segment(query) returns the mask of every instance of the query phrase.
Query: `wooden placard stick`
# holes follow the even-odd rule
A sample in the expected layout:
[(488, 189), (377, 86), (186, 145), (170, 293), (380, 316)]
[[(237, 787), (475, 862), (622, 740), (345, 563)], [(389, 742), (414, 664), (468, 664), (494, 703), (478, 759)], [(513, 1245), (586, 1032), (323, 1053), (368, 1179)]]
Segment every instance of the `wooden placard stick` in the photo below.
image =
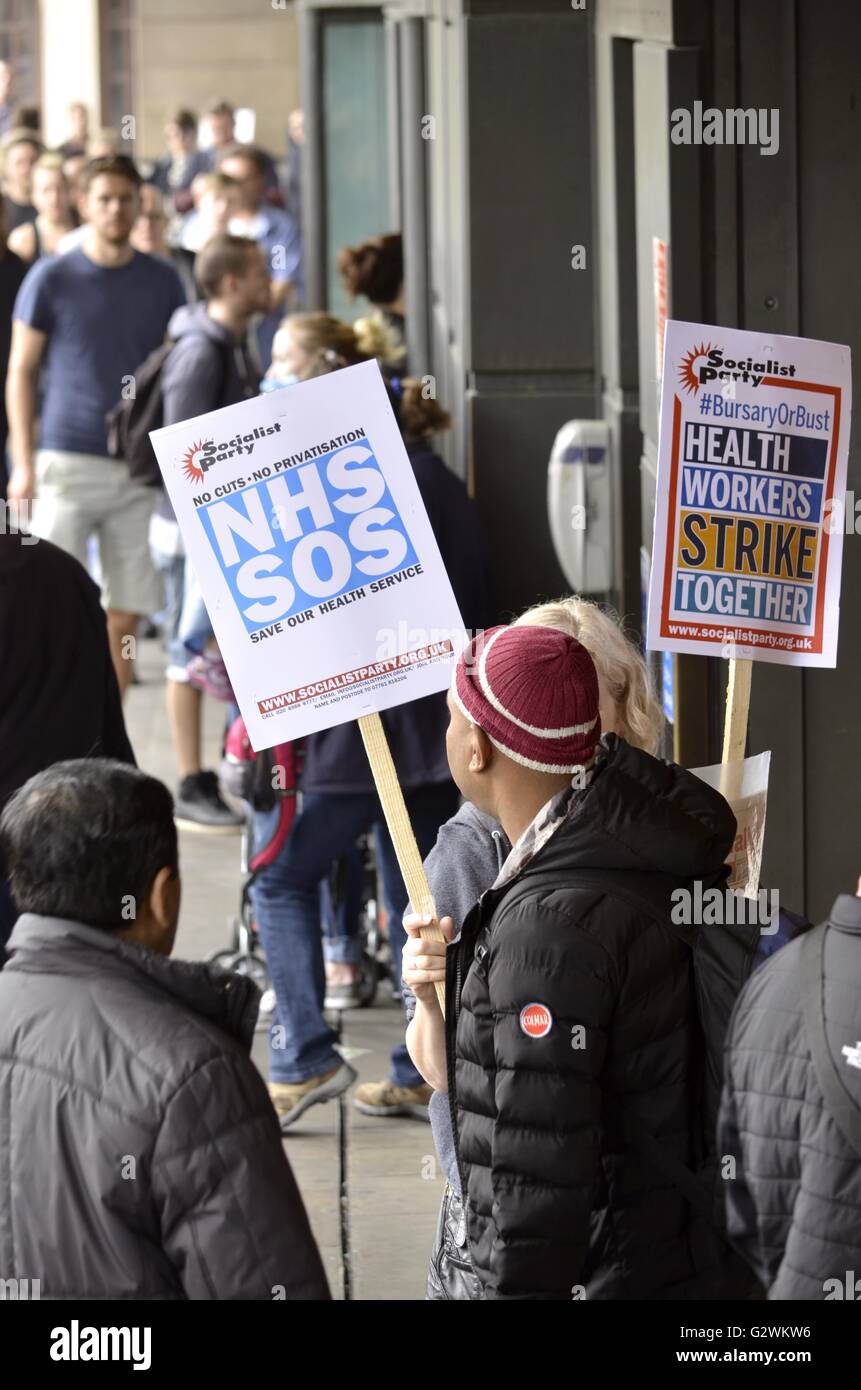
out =
[[(433, 919), (421, 933), (421, 939), (442, 942), (446, 940), (438, 922), (433, 898), (413, 831), (383, 725), (378, 712), (358, 717), (358, 722), (389, 832), (408, 894), (414, 911)], [(435, 987), (440, 1010), (445, 1015), (445, 985), (439, 981)]]
[(735, 800), (740, 796), (748, 723), (752, 669), (752, 660), (732, 657), (729, 661), (729, 669), (723, 746), (721, 764), (721, 792), (727, 800)]

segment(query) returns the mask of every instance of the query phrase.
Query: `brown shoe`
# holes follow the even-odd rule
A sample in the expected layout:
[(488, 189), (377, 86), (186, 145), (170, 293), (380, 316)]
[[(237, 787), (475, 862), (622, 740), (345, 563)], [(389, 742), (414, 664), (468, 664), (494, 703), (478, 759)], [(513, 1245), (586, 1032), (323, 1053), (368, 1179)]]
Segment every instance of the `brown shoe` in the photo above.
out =
[(353, 1100), (354, 1107), (362, 1113), (372, 1117), (406, 1116), (429, 1121), (428, 1105), (433, 1089), (425, 1083), (415, 1087), (401, 1087), (389, 1080), (380, 1082), (362, 1084), (356, 1090)]
[(301, 1083), (269, 1083), (268, 1090), (280, 1122), (282, 1131), (286, 1130), (313, 1104), (324, 1102), (336, 1097), (349, 1087), (357, 1078), (357, 1072), (344, 1061), (339, 1066), (323, 1074), (311, 1077)]

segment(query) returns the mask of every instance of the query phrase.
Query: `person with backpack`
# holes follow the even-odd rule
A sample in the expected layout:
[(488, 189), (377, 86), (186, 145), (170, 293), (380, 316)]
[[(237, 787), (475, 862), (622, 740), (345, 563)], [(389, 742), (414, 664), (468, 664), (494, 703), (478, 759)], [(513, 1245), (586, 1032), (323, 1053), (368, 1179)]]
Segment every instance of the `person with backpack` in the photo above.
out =
[[(269, 275), (262, 250), (248, 239), (223, 233), (210, 240), (197, 255), (196, 273), (203, 302), (177, 310), (169, 325), (169, 343), (160, 370), (161, 424), (167, 426), (254, 397), (259, 374), (249, 352), (247, 337), (252, 317), (266, 310), (269, 303)], [(167, 706), (179, 777), (175, 812), (180, 825), (207, 832), (233, 831), (244, 819), (228, 807), (221, 796), (216, 773), (202, 768), (202, 689), (221, 690), (215, 683), (223, 669), (196, 577), (184, 557), (176, 519), (166, 492), (161, 490), (150, 532), (157, 564), (168, 573), (175, 598), (167, 675)], [(202, 669), (199, 685), (189, 679), (189, 664), (196, 661)], [(149, 409), (148, 430), (158, 427), (152, 421), (153, 402)]]
[[(406, 950), (404, 976), (418, 1003), (406, 1037), (413, 1060), (434, 1089), (448, 1094), (457, 1174), (466, 1205), (445, 1249), (462, 1267), (443, 1297), (506, 1299), (696, 1299), (739, 1296), (753, 1283), (710, 1215), (710, 1188), (717, 1186), (710, 1114), (703, 1095), (706, 1017), (697, 1004), (696, 933), (684, 933), (672, 922), (673, 892), (723, 884), (736, 821), (723, 798), (694, 776), (611, 734), (601, 737), (599, 684), (594, 664), (582, 643), (558, 628), (525, 625), (492, 629), (473, 640), (458, 661), (449, 697), (448, 757), (454, 780), (486, 825), (499, 822), (511, 849), (450, 945), (421, 941), (414, 925)], [(434, 986), (446, 980), (445, 1019), (439, 1010)]]
[(160, 602), (159, 585), (148, 550), (148, 531), (155, 493), (121, 461), (109, 456), (105, 417), (114, 402), (127, 394), (140, 364), (163, 340), (171, 315), (185, 301), (179, 277), (171, 265), (135, 250), (130, 241), (139, 206), (140, 175), (129, 157), (115, 155), (91, 160), (83, 174), (87, 231), (81, 245), (66, 255), (41, 258), (27, 274), (16, 299), (7, 385), (12, 470), (7, 491), (11, 501), (36, 499), (32, 532), (55, 543), (86, 565), (88, 540), (97, 535), (112, 656), (122, 694), (131, 682), (133, 642), (141, 615), (156, 611)]
[(718, 1148), (722, 1156), (728, 1235), (756, 1274), (771, 1300), (861, 1300), (861, 879), (855, 896), (839, 894), (826, 922), (789, 943), (751, 977), (739, 997), (729, 1026), (725, 1055), (725, 1081), (718, 1128)]
[[(592, 658), (597, 672), (602, 733), (616, 733), (634, 747), (658, 757), (662, 747), (665, 723), (645, 660), (612, 611), (578, 595), (535, 605), (515, 620), (515, 624), (556, 628), (581, 642)], [(501, 824), (467, 801), (441, 830), (424, 866), (439, 916), (462, 922), (485, 889), (491, 886), (512, 848)], [(447, 1093), (435, 1092), (428, 1105), (435, 1145), (446, 1181), (428, 1277), (428, 1299), (439, 1300), (461, 1297), (474, 1278), (466, 1240), (464, 1214)], [(767, 933), (761, 933), (753, 951), (754, 934), (740, 926), (731, 976), (739, 989), (750, 971), (809, 925), (806, 919), (781, 907)], [(411, 939), (405, 948), (403, 994), (408, 1025), (416, 1014), (417, 1001), (407, 982), (413, 955), (425, 952), (419, 937), (423, 920), (411, 912), (403, 921)], [(722, 1044), (721, 1019), (715, 1018), (715, 1050)], [(686, 1173), (674, 1174), (690, 1190)], [(693, 1192), (699, 1206), (705, 1206), (700, 1191)]]

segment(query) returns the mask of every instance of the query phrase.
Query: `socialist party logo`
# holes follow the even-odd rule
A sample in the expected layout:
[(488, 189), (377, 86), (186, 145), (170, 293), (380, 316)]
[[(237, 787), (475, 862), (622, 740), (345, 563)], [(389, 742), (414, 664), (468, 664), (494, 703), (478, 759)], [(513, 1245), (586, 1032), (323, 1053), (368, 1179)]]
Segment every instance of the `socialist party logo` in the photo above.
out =
[(693, 347), (679, 360), (678, 375), (683, 391), (695, 395), (701, 386), (714, 382), (740, 381), (757, 388), (766, 377), (796, 377), (796, 364), (783, 365), (779, 360), (768, 357), (758, 361), (752, 358), (735, 359), (726, 355), (723, 348), (702, 343)]
[(256, 442), (281, 430), (280, 421), (268, 427), (257, 427), (252, 431), (243, 435), (238, 434), (229, 440), (217, 443), (213, 439), (199, 440), (189, 446), (181, 461), (185, 477), (193, 484), (198, 485), (204, 481), (205, 474), (214, 464), (249, 455), (253, 452)]

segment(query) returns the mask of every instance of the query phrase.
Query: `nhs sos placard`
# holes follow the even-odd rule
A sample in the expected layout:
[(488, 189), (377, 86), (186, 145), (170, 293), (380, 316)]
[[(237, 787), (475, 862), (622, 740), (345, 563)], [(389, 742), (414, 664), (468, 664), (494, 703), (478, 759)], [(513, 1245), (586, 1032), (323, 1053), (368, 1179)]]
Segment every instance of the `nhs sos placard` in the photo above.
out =
[[(460, 646), (461, 620), (376, 363), (365, 363), (158, 431), (151, 438), (185, 543), (188, 560), (197, 573), (216, 637), (256, 748), (444, 688)], [(407, 630), (417, 635), (405, 652), (391, 652), (390, 633)], [(293, 697), (276, 716), (272, 700)], [(379, 668), (383, 650), (396, 666)]]
[(249, 633), (276, 620), (298, 616), (319, 602), (354, 590), (416, 562), (415, 550), (394, 504), (379, 464), (366, 437), (354, 429), (340, 443), (309, 461), (265, 470), (252, 469), (250, 480), (239, 479), (238, 495), (221, 497), (217, 485), (211, 501), (196, 500), (198, 515)]

